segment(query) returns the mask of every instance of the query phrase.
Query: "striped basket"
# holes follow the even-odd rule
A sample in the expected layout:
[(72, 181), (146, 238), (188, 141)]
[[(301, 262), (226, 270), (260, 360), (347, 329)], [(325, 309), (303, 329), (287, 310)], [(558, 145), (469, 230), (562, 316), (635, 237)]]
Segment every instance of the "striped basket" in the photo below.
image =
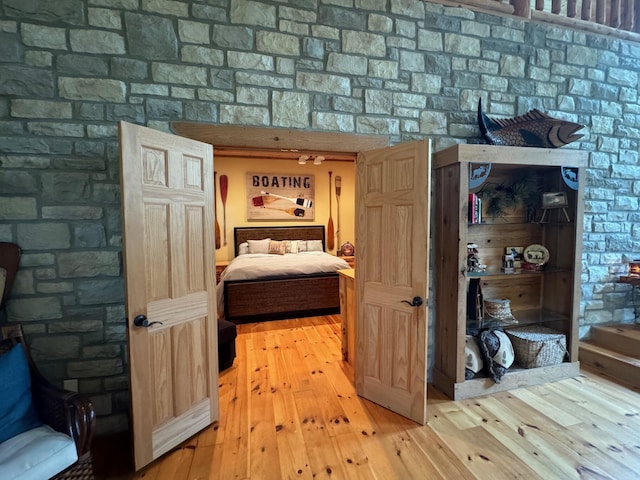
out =
[(566, 344), (566, 335), (545, 327), (537, 326), (527, 326), (525, 327), (512, 328), (505, 330), (511, 340), (515, 353), (515, 361), (521, 366), (525, 368), (533, 368), (554, 365), (561, 363), (567, 353)]

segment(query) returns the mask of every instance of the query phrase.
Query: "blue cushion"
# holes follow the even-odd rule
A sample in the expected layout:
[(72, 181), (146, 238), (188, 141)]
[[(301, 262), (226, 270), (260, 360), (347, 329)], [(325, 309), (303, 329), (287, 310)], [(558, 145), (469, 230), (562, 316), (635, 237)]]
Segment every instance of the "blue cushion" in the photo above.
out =
[(25, 351), (23, 345), (19, 343), (8, 352), (0, 357), (0, 443), (19, 434), (42, 425), (38, 418), (32, 401), (30, 372)]

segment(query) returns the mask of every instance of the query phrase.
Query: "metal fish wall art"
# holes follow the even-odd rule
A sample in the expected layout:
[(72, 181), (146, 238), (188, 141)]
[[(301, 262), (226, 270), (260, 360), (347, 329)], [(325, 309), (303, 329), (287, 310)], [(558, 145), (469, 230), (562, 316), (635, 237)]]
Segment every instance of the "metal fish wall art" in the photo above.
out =
[(489, 144), (511, 146), (558, 148), (582, 138), (582, 134), (575, 133), (585, 126), (576, 123), (554, 118), (536, 109), (531, 110), (523, 115), (506, 119), (490, 119), (482, 110), (481, 98), (478, 103), (478, 123), (482, 134)]

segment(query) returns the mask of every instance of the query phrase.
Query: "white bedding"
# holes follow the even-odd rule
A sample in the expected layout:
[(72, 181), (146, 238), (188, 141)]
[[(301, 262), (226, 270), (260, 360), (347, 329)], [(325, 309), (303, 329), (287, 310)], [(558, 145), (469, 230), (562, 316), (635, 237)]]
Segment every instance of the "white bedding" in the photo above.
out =
[(278, 276), (326, 273), (334, 272), (338, 270), (350, 268), (347, 262), (342, 258), (323, 252), (302, 252), (295, 254), (276, 255), (272, 254), (248, 254), (240, 255), (233, 259), (220, 276), (220, 281), (217, 287), (218, 316), (222, 316), (224, 312), (224, 282), (231, 280), (243, 280), (258, 279)]

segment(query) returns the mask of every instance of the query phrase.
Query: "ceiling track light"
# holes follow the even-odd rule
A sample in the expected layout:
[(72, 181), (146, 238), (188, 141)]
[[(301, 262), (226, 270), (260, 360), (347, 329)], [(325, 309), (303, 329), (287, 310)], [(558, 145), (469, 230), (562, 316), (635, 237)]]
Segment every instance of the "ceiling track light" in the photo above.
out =
[(320, 155), (312, 156), (314, 155), (301, 155), (298, 159), (298, 164), (303, 165), (305, 165), (307, 162), (312, 160), (314, 165), (321, 165), (325, 158), (324, 156)]

